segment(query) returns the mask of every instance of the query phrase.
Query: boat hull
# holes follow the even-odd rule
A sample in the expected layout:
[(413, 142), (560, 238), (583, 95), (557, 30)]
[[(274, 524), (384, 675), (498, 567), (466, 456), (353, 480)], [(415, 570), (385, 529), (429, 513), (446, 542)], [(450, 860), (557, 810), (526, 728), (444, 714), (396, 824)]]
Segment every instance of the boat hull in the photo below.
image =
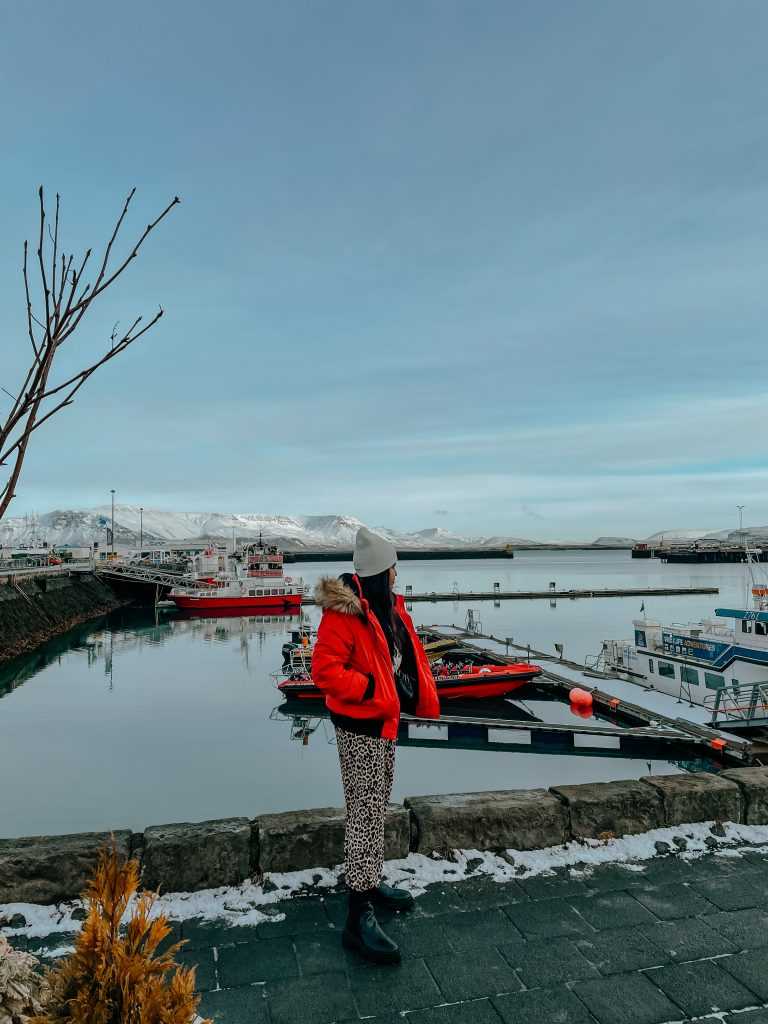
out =
[(204, 611), (214, 614), (218, 611), (239, 611), (244, 612), (269, 609), (300, 611), (302, 600), (301, 594), (290, 595), (253, 597), (249, 596), (233, 597), (198, 596), (175, 594), (171, 594), (170, 598), (180, 609), (187, 610)]
[[(460, 700), (495, 699), (507, 696), (522, 688), (541, 673), (541, 669), (536, 665), (522, 664), (513, 670), (496, 673), (475, 673), (449, 677), (439, 677), (435, 679), (436, 689), (440, 700)], [(298, 680), (288, 679), (277, 685), (285, 698), (303, 700), (323, 700), (323, 694), (310, 679)]]

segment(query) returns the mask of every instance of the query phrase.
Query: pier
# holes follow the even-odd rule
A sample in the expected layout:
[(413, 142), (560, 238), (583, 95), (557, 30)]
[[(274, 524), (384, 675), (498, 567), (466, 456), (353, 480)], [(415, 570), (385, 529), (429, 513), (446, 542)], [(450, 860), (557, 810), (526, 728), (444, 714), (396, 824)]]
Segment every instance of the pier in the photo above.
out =
[[(580, 663), (558, 658), (530, 647), (509, 643), (511, 647), (527, 653), (527, 657), (545, 663), (542, 674), (526, 688), (529, 695), (555, 696), (567, 705), (571, 691), (576, 685), (591, 692), (593, 712), (610, 725), (573, 722), (568, 724), (538, 723), (531, 729), (532, 723), (506, 720), (503, 724), (466, 719), (466, 723), (486, 730), (485, 738), (476, 732), (476, 739), (487, 740), (487, 729), (529, 730), (538, 737), (531, 740), (552, 747), (560, 744), (566, 753), (579, 753), (586, 749), (595, 754), (595, 748), (619, 750), (626, 756), (638, 756), (637, 750), (643, 743), (666, 747), (663, 757), (669, 758), (671, 747), (697, 749), (708, 757), (716, 756), (732, 766), (762, 761), (752, 743), (723, 734), (718, 728), (688, 721), (681, 717), (673, 717), (620, 698), (557, 673), (549, 664), (560, 665), (582, 672), (590, 670)], [(490, 664), (503, 665), (518, 662), (519, 656), (511, 656), (470, 641), (484, 639), (500, 646), (507, 642), (489, 635), (450, 633), (445, 628), (427, 627), (424, 631), (429, 640), (451, 640), (454, 647), (465, 651), (470, 658), (479, 654)], [(604, 673), (589, 673), (595, 677), (612, 678)], [(447, 725), (451, 715), (440, 720)]]

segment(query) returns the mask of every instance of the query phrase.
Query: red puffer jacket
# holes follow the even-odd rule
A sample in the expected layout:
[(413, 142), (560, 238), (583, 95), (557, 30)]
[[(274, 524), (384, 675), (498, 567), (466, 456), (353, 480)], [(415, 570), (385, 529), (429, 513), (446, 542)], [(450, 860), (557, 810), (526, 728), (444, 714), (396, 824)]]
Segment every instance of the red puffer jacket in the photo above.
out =
[[(391, 659), (385, 635), (375, 615), (369, 613), (369, 605), (363, 596), (357, 576), (347, 576), (350, 586), (342, 579), (327, 578), (320, 579), (315, 590), (316, 601), (323, 609), (323, 614), (312, 656), (312, 678), (317, 687), (324, 692), (327, 707), (332, 712), (357, 719), (381, 721), (381, 737), (396, 740), (400, 713), (400, 702), (395, 683)], [(401, 596), (396, 594), (395, 610), (406, 630), (412, 644), (418, 674), (416, 713), (419, 717), (438, 718), (440, 711), (436, 688), (430, 665)], [(373, 676), (373, 693), (369, 697), (369, 676)]]

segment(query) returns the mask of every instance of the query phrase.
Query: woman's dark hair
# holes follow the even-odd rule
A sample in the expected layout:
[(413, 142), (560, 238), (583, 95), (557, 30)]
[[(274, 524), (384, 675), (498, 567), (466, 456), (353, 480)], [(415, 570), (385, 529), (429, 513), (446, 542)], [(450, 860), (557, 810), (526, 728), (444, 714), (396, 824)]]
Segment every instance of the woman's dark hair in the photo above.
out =
[(379, 622), (385, 635), (390, 650), (390, 654), (394, 654), (395, 640), (394, 598), (389, 579), (389, 569), (372, 576), (359, 577), (362, 593)]

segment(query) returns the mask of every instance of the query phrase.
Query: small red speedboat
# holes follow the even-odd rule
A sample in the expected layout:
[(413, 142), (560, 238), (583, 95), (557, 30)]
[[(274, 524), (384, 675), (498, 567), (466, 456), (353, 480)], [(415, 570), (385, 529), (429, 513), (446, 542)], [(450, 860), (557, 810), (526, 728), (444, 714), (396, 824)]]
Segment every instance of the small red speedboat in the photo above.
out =
[[(435, 683), (440, 700), (469, 699), (488, 699), (504, 697), (518, 690), (541, 673), (541, 667), (528, 663), (515, 663), (502, 666), (490, 665), (452, 666), (440, 666), (434, 673)], [(278, 688), (287, 699), (322, 699), (323, 695), (306, 673), (295, 672), (278, 684)]]

